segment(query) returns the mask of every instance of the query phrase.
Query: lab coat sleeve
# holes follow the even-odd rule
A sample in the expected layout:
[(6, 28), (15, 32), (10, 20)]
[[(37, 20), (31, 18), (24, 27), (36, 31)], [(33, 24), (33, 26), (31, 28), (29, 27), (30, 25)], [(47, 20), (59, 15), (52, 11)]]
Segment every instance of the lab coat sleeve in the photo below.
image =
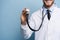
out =
[[(30, 30), (27, 24), (25, 25), (23, 25), (21, 24), (22, 31), (25, 39), (29, 39), (31, 36), (33, 32), (34, 31)], [(34, 29), (35, 25), (33, 17), (33, 15), (32, 15), (29, 20), (29, 23), (30, 27)]]

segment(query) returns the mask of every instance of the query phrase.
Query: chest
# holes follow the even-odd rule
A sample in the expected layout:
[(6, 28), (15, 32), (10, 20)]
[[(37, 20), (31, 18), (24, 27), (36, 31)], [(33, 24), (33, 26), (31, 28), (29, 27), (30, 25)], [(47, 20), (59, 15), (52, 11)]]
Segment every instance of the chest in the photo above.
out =
[(55, 13), (51, 15), (51, 18), (49, 22), (48, 20), (48, 30), (50, 34), (50, 32), (53, 33), (60, 33), (60, 14), (57, 12), (55, 12)]

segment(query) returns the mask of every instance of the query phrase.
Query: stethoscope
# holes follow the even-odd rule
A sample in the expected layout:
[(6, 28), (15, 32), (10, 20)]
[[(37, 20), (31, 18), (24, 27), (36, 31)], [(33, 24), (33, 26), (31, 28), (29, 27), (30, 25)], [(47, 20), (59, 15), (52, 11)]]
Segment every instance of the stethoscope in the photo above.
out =
[(42, 20), (39, 28), (36, 30), (30, 27), (28, 19), (29, 18), (29, 14), (26, 14), (26, 18), (28, 18), (26, 20), (27, 24), (30, 29), (30, 30), (35, 31), (33, 32), (39, 31), (43, 24), (44, 19), (46, 15), (47, 14), (43, 15), (44, 13), (44, 8), (42, 11)]

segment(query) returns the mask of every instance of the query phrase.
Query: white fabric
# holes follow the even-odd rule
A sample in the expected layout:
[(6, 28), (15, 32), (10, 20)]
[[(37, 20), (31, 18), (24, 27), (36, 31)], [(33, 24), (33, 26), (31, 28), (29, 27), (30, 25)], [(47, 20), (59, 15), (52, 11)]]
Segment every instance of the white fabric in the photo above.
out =
[[(35, 33), (35, 40), (60, 40), (60, 8), (59, 8), (54, 5), (50, 8), (51, 12), (50, 11), (51, 15), (50, 21), (49, 19), (48, 21), (47, 15), (45, 16), (43, 24), (40, 30), (36, 32)], [(30, 26), (34, 29), (38, 29), (41, 23), (42, 15), (42, 10), (44, 10), (43, 14), (44, 12), (44, 16), (46, 12), (46, 8), (42, 7), (41, 9), (33, 13), (29, 20), (29, 22)], [(24, 30), (22, 30), (24, 34), (24, 36), (26, 39), (30, 38), (33, 32), (34, 31), (31, 31), (27, 25), (28, 24), (24, 25), (21, 25), (21, 28)]]

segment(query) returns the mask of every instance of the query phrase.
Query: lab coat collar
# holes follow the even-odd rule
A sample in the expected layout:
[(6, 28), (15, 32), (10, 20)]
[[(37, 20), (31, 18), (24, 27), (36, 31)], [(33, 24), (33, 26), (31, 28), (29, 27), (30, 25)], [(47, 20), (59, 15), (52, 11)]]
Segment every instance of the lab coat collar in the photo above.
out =
[[(49, 9), (51, 12), (54, 11), (54, 8), (57, 7), (54, 3)], [(44, 11), (49, 10), (43, 6)]]

